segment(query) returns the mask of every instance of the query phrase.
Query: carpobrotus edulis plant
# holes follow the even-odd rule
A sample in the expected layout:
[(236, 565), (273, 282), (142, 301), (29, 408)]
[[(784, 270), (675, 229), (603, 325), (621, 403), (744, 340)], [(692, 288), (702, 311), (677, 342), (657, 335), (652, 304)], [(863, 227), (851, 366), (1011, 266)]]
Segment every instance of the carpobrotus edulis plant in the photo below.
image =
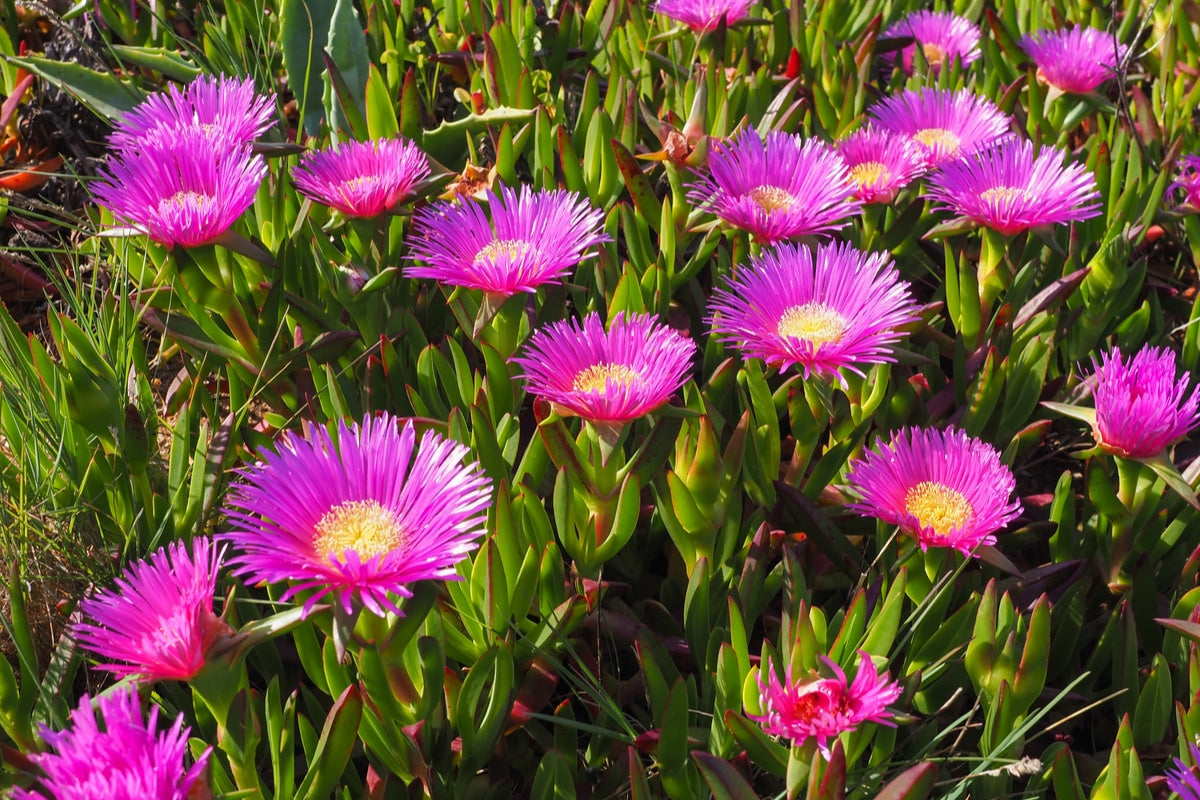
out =
[(966, 90), (921, 89), (905, 91), (899, 95), (887, 98), (868, 109), (876, 126), (897, 135), (909, 138), (921, 149), (926, 167), (937, 167), (963, 158), (1009, 137), (1011, 121), (992, 101)]
[(412, 194), (414, 186), (429, 175), (430, 168), (425, 154), (412, 142), (397, 138), (343, 143), (339, 148), (306, 153), (292, 174), (297, 189), (315, 200), (353, 217), (373, 217), (391, 211)]
[(1037, 67), (1037, 78), (1062, 93), (1081, 94), (1092, 92), (1114, 75), (1118, 65), (1125, 56), (1128, 48), (1115, 40), (1112, 33), (1084, 26), (1065, 29), (1040, 31), (1023, 36), (1020, 43)]

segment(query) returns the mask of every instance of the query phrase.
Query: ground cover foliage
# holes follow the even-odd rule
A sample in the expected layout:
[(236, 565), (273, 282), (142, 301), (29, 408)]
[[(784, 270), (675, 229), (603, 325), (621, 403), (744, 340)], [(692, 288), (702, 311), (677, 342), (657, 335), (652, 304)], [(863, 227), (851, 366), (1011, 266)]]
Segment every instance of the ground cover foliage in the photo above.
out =
[[(699, 31), (638, 2), (339, 0), (45, 4), (4, 2), (1, 16), (0, 329), (0, 544), (7, 570), (0, 677), (1, 783), (20, 797), (93, 797), (137, 785), (143, 797), (652, 797), (1187, 797), (1200, 725), (1200, 552), (1193, 378), (1200, 355), (1198, 180), (1184, 156), (1199, 150), (1200, 16), (1194, 3), (972, 2), (945, 7), (980, 27), (978, 53), (917, 46), (893, 26), (925, 7), (909, 2), (758, 2)], [(886, 100), (925, 89), (971, 93), (995, 104), (999, 140), (972, 153), (947, 117), (910, 142), (899, 136), (855, 173), (826, 145), (886, 119)], [(257, 112), (193, 119), (168, 160), (128, 113), (147, 100), (205, 84), (260, 98)], [(1091, 26), (1113, 57), (1093, 86), (1053, 87), (1054, 67), (1033, 64), (1028, 33)], [(320, 181), (311, 152), (394, 139), (372, 172)], [(839, 306), (833, 293), (788, 296), (799, 273), (813, 283), (856, 271), (876, 281)], [(179, 187), (180, 141), (209, 168), (239, 166), (238, 177)], [(1020, 183), (1021, 161), (1035, 155), (1077, 183)], [(607, 329), (623, 348), (589, 360), (580, 352)], [(384, 200), (370, 179), (409, 164)], [(503, 286), (461, 278), (482, 264), (505, 276)], [(908, 182), (871, 193), (869, 180), (907, 172)], [(143, 183), (166, 188), (155, 200), (130, 201)], [(979, 184), (977, 165), (994, 162), (1003, 178)], [(805, 187), (780, 177), (797, 162)], [(774, 260), (790, 278), (760, 278)]]

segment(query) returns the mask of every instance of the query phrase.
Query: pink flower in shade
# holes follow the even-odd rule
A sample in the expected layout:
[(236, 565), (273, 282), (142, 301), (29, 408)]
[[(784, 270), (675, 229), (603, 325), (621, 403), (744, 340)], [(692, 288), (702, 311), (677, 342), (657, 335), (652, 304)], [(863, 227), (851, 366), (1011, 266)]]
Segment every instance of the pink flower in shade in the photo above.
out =
[(266, 174), (266, 165), (262, 158), (251, 154), (245, 145), (216, 154), (202, 132), (184, 131), (162, 141), (160, 145), (139, 147), (109, 161), (100, 171), (100, 180), (91, 187), (97, 202), (111, 211), (118, 222), (158, 243), (168, 246), (193, 247), (210, 243), (222, 236), (251, 204)]
[(1090, 27), (1075, 28), (1051, 31), (1040, 31), (1022, 37), (1021, 46), (1037, 66), (1037, 76), (1047, 84), (1065, 93), (1084, 94), (1094, 91), (1101, 84), (1113, 76), (1117, 66), (1127, 51), (1127, 47), (1117, 44), (1112, 34)]
[(848, 684), (846, 676), (840, 667), (824, 656), (822, 661), (835, 677), (796, 682), (789, 667), (784, 680), (780, 681), (769, 661), (763, 667), (759, 675), (762, 715), (746, 715), (760, 723), (767, 734), (789, 738), (798, 747), (813, 738), (826, 759), (830, 758), (829, 742), (844, 732), (853, 731), (864, 722), (874, 722), (894, 728), (887, 706), (898, 698), (902, 688), (885, 673), (878, 673), (871, 658), (866, 652), (859, 651), (860, 661), (853, 682)]
[(724, 17), (727, 25), (732, 25), (746, 17), (749, 8), (755, 0), (660, 0), (654, 5), (653, 10), (687, 26), (695, 31), (709, 31), (715, 29)]
[(1177, 189), (1183, 189), (1186, 194), (1180, 208), (1196, 211), (1200, 211), (1200, 155), (1188, 155), (1181, 159), (1180, 171), (1178, 179), (1168, 187), (1168, 192), (1172, 192)]
[(37, 790), (13, 788), (13, 800), (96, 800), (103, 798), (126, 800), (186, 800), (208, 793), (202, 782), (212, 747), (205, 750), (190, 768), (184, 768), (190, 730), (183, 723), (183, 714), (179, 715), (170, 729), (160, 733), (158, 729), (158, 706), (152, 706), (148, 718), (144, 722), (137, 693), (131, 686), (117, 687), (96, 699), (95, 707), (86, 693), (70, 717), (71, 727), (57, 732), (42, 727), (40, 733), (51, 751), (31, 755), (30, 760), (45, 773)]
[(902, 531), (916, 539), (922, 550), (932, 547), (951, 547), (969, 556), (977, 546), (995, 543), (995, 532), (1011, 522), (1021, 511), (1020, 503), (1010, 498), (1015, 488), (1015, 478), (993, 447), (957, 429), (940, 430), (905, 428), (897, 432), (891, 441), (853, 462), (847, 477), (851, 489), (863, 500), (848, 505), (853, 510), (898, 526)]
[(299, 191), (319, 202), (354, 217), (373, 217), (389, 211), (411, 194), (414, 186), (429, 174), (430, 168), (425, 154), (412, 142), (397, 138), (359, 142), (347, 142), (334, 149), (306, 153), (297, 167), (293, 169), (293, 182)]
[[(1183, 759), (1177, 757), (1173, 759), (1172, 768), (1166, 772), (1166, 780), (1169, 790), (1179, 795), (1180, 800), (1200, 800), (1200, 778), (1194, 768), (1188, 766)], [(1200, 763), (1200, 748), (1195, 744), (1189, 744), (1192, 762)]]
[(402, 613), (393, 598), (413, 595), (408, 585), (421, 580), (452, 580), (455, 566), (477, 547), (491, 500), (490, 485), (476, 462), (463, 463), (470, 450), (429, 430), (418, 440), (411, 420), (399, 426), (396, 419), (386, 414), (352, 425), (339, 423), (335, 437), (323, 428), (309, 427), (307, 439), (295, 433), (285, 433), (277, 450), (265, 453), (259, 462), (240, 470), (241, 479), (230, 489), (225, 510), (232, 530), (219, 536), (241, 552), (229, 560), (237, 575), (251, 583), (291, 583), (283, 599), (312, 590), (304, 603), (305, 615), (328, 594), (350, 615), (358, 602), (375, 614)]
[(963, 17), (949, 12), (919, 11), (911, 14), (895, 23), (884, 31), (880, 39), (911, 37), (915, 43), (900, 50), (903, 67), (906, 74), (912, 75), (915, 48), (920, 46), (932, 72), (939, 73), (943, 64), (951, 64), (957, 56), (964, 67), (970, 65), (980, 57), (979, 43), (981, 34), (977, 25)]
[(251, 143), (268, 129), (275, 111), (273, 97), (257, 94), (253, 80), (202, 74), (184, 88), (172, 84), (166, 92), (156, 93), (125, 114), (116, 124), (109, 141), (111, 147), (127, 152), (147, 146), (159, 146), (181, 133), (193, 132), (213, 150), (232, 150)]
[(845, 219), (862, 211), (860, 204), (854, 197), (856, 186), (850, 179), (848, 169), (830, 145), (815, 139), (804, 141), (798, 136), (776, 131), (768, 133), (765, 142), (753, 128), (747, 128), (728, 143), (715, 143), (709, 159), (709, 174), (701, 176), (691, 187), (688, 197), (731, 225), (748, 231), (767, 243), (809, 234), (822, 234), (842, 226)]
[(597, 313), (586, 316), (581, 325), (573, 320), (563, 320), (535, 333), (522, 355), (513, 359), (522, 369), (528, 390), (533, 394), (557, 405), (571, 414), (599, 423), (623, 423), (644, 416), (665, 403), (686, 381), (696, 350), (692, 340), (657, 322), (648, 315), (616, 316), (606, 332)]
[(454, 203), (439, 203), (417, 211), (411, 239), (414, 260), (425, 264), (406, 268), (406, 275), (415, 278), (432, 278), (444, 284), (479, 289), (486, 293), (507, 297), (519, 292), (533, 292), (542, 284), (559, 283), (572, 267), (595, 254), (585, 251), (610, 239), (602, 230), (603, 213), (572, 191), (535, 191), (524, 185), (519, 192), (502, 186), (499, 193), (487, 192), (487, 214), (482, 203), (467, 199)]
[(76, 623), (72, 631), (79, 644), (104, 659), (111, 659), (116, 663), (102, 663), (100, 667), (120, 676), (135, 675), (145, 681), (172, 680), (186, 681), (196, 676), (207, 663), (206, 655), (215, 642), (230, 632), (229, 628), (213, 611), (214, 590), (221, 557), (208, 538), (198, 537), (188, 546), (178, 542), (157, 551), (147, 559), (132, 564), (116, 582), (116, 591), (104, 589), (82, 602), (82, 613), (94, 622)]
[(883, 130), (867, 127), (853, 133), (836, 143), (836, 149), (849, 170), (849, 178), (855, 187), (855, 196), (865, 203), (890, 203), (902, 188), (925, 170), (923, 154), (910, 139), (898, 137)]
[(1200, 423), (1200, 387), (1189, 388), (1189, 375), (1178, 377), (1175, 355), (1172, 351), (1155, 347), (1144, 348), (1126, 360), (1118, 347), (1093, 360), (1096, 369), (1088, 381), (1092, 387), (1096, 416), (1094, 435), (1100, 448), (1116, 455), (1132, 458), (1153, 458), (1183, 438)]
[(892, 346), (904, 336), (896, 329), (917, 319), (915, 302), (886, 253), (866, 254), (847, 244), (830, 243), (817, 248), (816, 253), (801, 245), (781, 245), (752, 260), (748, 269), (740, 270), (726, 288), (715, 290), (710, 305), (714, 335), (740, 349), (746, 357), (760, 358), (781, 370), (799, 364), (806, 378), (812, 373), (832, 377), (843, 367), (862, 376), (861, 365), (893, 361)]
[(908, 90), (873, 106), (869, 111), (877, 127), (913, 140), (921, 149), (926, 167), (934, 167), (962, 158), (1009, 137), (1010, 118), (996, 107), (991, 101), (965, 90), (954, 91), (925, 88), (920, 90)]
[(948, 163), (929, 177), (926, 196), (942, 204), (942, 209), (1007, 235), (1043, 225), (1060, 224), (1091, 218), (1100, 213), (1100, 195), (1093, 175), (1081, 164), (1063, 165), (1064, 152), (1049, 147), (1035, 156), (1031, 141), (1010, 140), (968, 159)]

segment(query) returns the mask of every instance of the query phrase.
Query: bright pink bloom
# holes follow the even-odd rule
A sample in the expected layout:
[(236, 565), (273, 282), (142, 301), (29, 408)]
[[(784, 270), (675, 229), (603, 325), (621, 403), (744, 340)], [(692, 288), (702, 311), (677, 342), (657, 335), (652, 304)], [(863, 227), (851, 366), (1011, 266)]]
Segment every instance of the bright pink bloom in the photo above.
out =
[(1168, 187), (1168, 193), (1180, 188), (1184, 189), (1185, 197), (1179, 207), (1193, 211), (1200, 211), (1200, 155), (1188, 155), (1181, 159), (1179, 178)]
[[(1172, 768), (1166, 772), (1167, 783), (1169, 790), (1179, 795), (1180, 800), (1200, 800), (1200, 776), (1179, 757), (1173, 759)], [(1200, 748), (1195, 744), (1188, 744), (1193, 762), (1200, 762)]]
[(747, 128), (728, 143), (715, 143), (709, 158), (709, 172), (692, 184), (688, 198), (730, 224), (748, 231), (767, 243), (804, 235), (823, 234), (843, 226), (847, 217), (860, 213), (862, 205), (853, 197), (857, 186), (850, 178), (848, 168), (830, 145), (815, 139), (804, 141), (798, 136), (776, 131), (768, 133), (765, 142), (753, 128)]
[(943, 209), (1007, 235), (1043, 225), (1061, 224), (1093, 217), (1100, 213), (1100, 195), (1093, 175), (1081, 164), (1063, 165), (1064, 153), (1054, 148), (1044, 149), (1035, 157), (1031, 141), (1011, 140), (970, 158), (949, 163), (929, 177), (926, 196), (943, 204)]
[(463, 466), (469, 448), (427, 430), (417, 444), (414, 424), (385, 414), (354, 425), (338, 424), (336, 437), (318, 426), (307, 428), (308, 439), (291, 432), (284, 434), (277, 450), (264, 453), (259, 462), (240, 470), (241, 479), (230, 490), (225, 511), (233, 529), (219, 537), (241, 552), (230, 560), (236, 574), (251, 583), (292, 583), (283, 595), (284, 599), (312, 589), (303, 606), (306, 614), (327, 594), (351, 614), (356, 600), (375, 614), (402, 613), (393, 598), (412, 596), (409, 585), (420, 580), (455, 580), (454, 567), (478, 546), (491, 500), (490, 486), (476, 461)]
[(1009, 137), (1010, 119), (989, 100), (965, 90), (954, 91), (925, 88), (920, 90), (908, 90), (873, 106), (869, 112), (878, 127), (913, 140), (923, 152), (925, 166), (935, 167), (969, 155)]
[(858, 130), (836, 143), (835, 147), (849, 171), (849, 177), (855, 188), (855, 196), (865, 203), (890, 203), (902, 188), (925, 170), (923, 152), (910, 140), (873, 127), (867, 127)]
[(873, 722), (894, 727), (887, 706), (899, 697), (902, 688), (885, 673), (878, 673), (871, 658), (866, 652), (859, 651), (860, 661), (853, 682), (848, 685), (846, 675), (838, 665), (823, 656), (822, 661), (835, 677), (796, 682), (789, 668), (782, 682), (768, 660), (759, 673), (762, 715), (746, 715), (761, 723), (767, 734), (789, 738), (798, 747), (813, 738), (824, 757), (830, 758), (829, 742), (844, 732), (855, 730), (864, 722)]
[(659, 0), (654, 4), (653, 10), (687, 26), (695, 31), (707, 31), (715, 29), (724, 17), (727, 25), (732, 25), (746, 17), (749, 8), (755, 0)]
[(1038, 78), (1065, 93), (1085, 94), (1093, 91), (1112, 76), (1128, 48), (1118, 44), (1112, 34), (1088, 26), (1069, 29), (1039, 31), (1022, 37), (1021, 45), (1036, 65)]
[(895, 433), (892, 440), (853, 462), (847, 477), (850, 487), (863, 500), (849, 505), (850, 509), (895, 525), (916, 539), (922, 550), (932, 547), (953, 547), (969, 557), (977, 546), (995, 543), (997, 532), (1020, 514), (1020, 503), (1010, 498), (1015, 488), (1015, 478), (994, 447), (954, 428), (944, 430), (904, 428)]
[(73, 633), (78, 643), (100, 657), (124, 663), (101, 663), (100, 667), (120, 676), (135, 675), (145, 681), (168, 680), (190, 681), (205, 666), (207, 653), (215, 641), (229, 632), (229, 628), (213, 611), (215, 584), (222, 557), (207, 537), (196, 537), (190, 547), (178, 542), (157, 551), (147, 559), (130, 565), (116, 583), (116, 591), (104, 589), (82, 602), (82, 611), (93, 623), (80, 622), (74, 626)]
[(950, 64), (958, 57), (964, 67), (970, 65), (980, 57), (979, 43), (981, 35), (979, 28), (970, 20), (950, 12), (917, 11), (900, 20), (885, 30), (880, 39), (911, 37), (915, 43), (902, 49), (901, 58), (905, 73), (911, 75), (913, 70), (914, 50), (920, 46), (932, 72), (939, 73), (943, 64)]
[(45, 773), (39, 790), (12, 789), (14, 800), (96, 800), (103, 798), (126, 800), (187, 800), (206, 792), (201, 781), (211, 753), (211, 747), (205, 750), (190, 768), (184, 769), (190, 729), (184, 726), (182, 712), (168, 731), (158, 732), (158, 706), (152, 706), (147, 720), (143, 721), (139, 697), (131, 686), (116, 688), (96, 699), (99, 715), (86, 693), (70, 718), (71, 727), (56, 733), (44, 727), (39, 731), (52, 752), (33, 754), (29, 758)]
[(622, 423), (642, 417), (662, 405), (684, 384), (691, 369), (696, 347), (691, 339), (657, 322), (649, 315), (616, 316), (606, 332), (597, 313), (593, 313), (584, 318), (582, 325), (573, 320), (563, 320), (535, 332), (524, 353), (512, 360), (522, 367), (528, 391), (563, 408), (570, 413), (594, 422)]
[(1097, 444), (1107, 452), (1130, 458), (1153, 458), (1183, 438), (1200, 423), (1200, 387), (1188, 388), (1191, 381), (1188, 375), (1178, 376), (1175, 354), (1164, 348), (1151, 347), (1143, 348), (1126, 361), (1119, 348), (1115, 348), (1093, 360), (1095, 371), (1088, 381), (1092, 388), (1096, 412), (1095, 435)]
[(726, 288), (715, 291), (710, 304), (713, 332), (723, 341), (737, 346), (746, 357), (759, 358), (781, 370), (799, 364), (806, 378), (812, 373), (832, 378), (843, 368), (862, 375), (860, 366), (894, 360), (892, 348), (904, 335), (896, 329), (917, 319), (916, 304), (886, 253), (866, 254), (847, 244), (830, 243), (817, 248), (815, 255), (807, 246), (781, 245), (752, 260), (748, 268), (739, 270)]
[(542, 284), (559, 283), (572, 267), (595, 254), (586, 250), (610, 239), (602, 230), (604, 213), (573, 192), (565, 191), (535, 191), (524, 185), (519, 192), (501, 186), (499, 194), (487, 191), (487, 214), (482, 203), (465, 198), (458, 202), (434, 204), (416, 212), (411, 240), (414, 259), (425, 265), (406, 268), (407, 277), (431, 278), (447, 285), (479, 289), (486, 293), (507, 297), (519, 292), (534, 292)]
[(354, 217), (373, 217), (389, 211), (411, 194), (414, 186), (429, 174), (430, 168), (425, 154), (412, 142), (397, 138), (359, 142), (344, 142), (336, 149), (305, 153), (299, 165), (293, 169), (293, 182), (299, 191), (319, 202)]

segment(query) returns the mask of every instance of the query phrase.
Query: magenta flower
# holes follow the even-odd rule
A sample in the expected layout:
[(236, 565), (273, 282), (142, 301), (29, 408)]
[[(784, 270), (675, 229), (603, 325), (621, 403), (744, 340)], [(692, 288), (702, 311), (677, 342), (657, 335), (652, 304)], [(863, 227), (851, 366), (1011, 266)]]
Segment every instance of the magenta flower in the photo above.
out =
[(1022, 37), (1020, 44), (1036, 65), (1038, 78), (1063, 93), (1085, 94), (1093, 91), (1114, 74), (1117, 66), (1127, 51), (1127, 47), (1117, 44), (1114, 37), (1107, 32), (1088, 27), (1037, 32)]
[(293, 169), (293, 182), (299, 191), (319, 202), (354, 217), (373, 217), (389, 211), (411, 194), (414, 186), (429, 174), (430, 168), (425, 154), (412, 142), (397, 138), (359, 142), (345, 142), (336, 149), (305, 153), (299, 165)]
[(659, 0), (654, 5), (653, 10), (687, 26), (697, 32), (715, 30), (723, 17), (728, 25), (732, 25), (746, 17), (749, 8), (755, 0)]
[(413, 259), (425, 265), (408, 267), (405, 274), (414, 278), (432, 278), (444, 284), (479, 289), (486, 293), (507, 297), (519, 292), (534, 292), (540, 284), (559, 283), (572, 267), (595, 254), (586, 250), (610, 239), (602, 230), (603, 213), (572, 191), (534, 191), (525, 185), (518, 192), (502, 186), (499, 194), (487, 191), (490, 220), (481, 203), (467, 199), (454, 203), (439, 203), (420, 210), (415, 217), (412, 237)]
[(874, 722), (894, 728), (887, 706), (899, 697), (902, 688), (885, 673), (878, 673), (871, 658), (865, 651), (859, 651), (860, 661), (853, 682), (848, 685), (846, 675), (839, 666), (822, 655), (822, 660), (835, 677), (796, 682), (789, 667), (783, 681), (779, 680), (769, 661), (762, 668), (758, 677), (763, 715), (746, 715), (760, 723), (767, 734), (789, 738), (798, 747), (813, 738), (826, 759), (830, 758), (829, 740), (837, 738), (841, 733), (854, 730), (864, 722)]
[(1200, 155), (1188, 155), (1181, 159), (1179, 178), (1167, 188), (1169, 193), (1181, 188), (1185, 191), (1185, 197), (1179, 208), (1186, 210), (1200, 211)]
[(1093, 360), (1095, 371), (1088, 381), (1092, 387), (1096, 414), (1094, 434), (1099, 447), (1115, 455), (1132, 458), (1153, 458), (1184, 437), (1200, 423), (1200, 387), (1189, 388), (1189, 375), (1177, 376), (1175, 353), (1164, 348), (1150, 347), (1142, 349), (1126, 361), (1119, 348), (1115, 348)]
[(849, 170), (849, 177), (855, 188), (855, 196), (864, 203), (890, 203), (902, 188), (924, 171), (923, 153), (910, 139), (898, 137), (883, 130), (866, 126), (836, 143), (836, 149)]
[(131, 686), (116, 688), (96, 699), (96, 708), (86, 693), (70, 717), (71, 727), (57, 732), (42, 727), (40, 733), (52, 752), (31, 754), (30, 760), (45, 773), (37, 790), (13, 788), (13, 800), (95, 800), (102, 798), (129, 800), (186, 800), (208, 793), (202, 781), (212, 747), (205, 750), (190, 768), (185, 768), (189, 728), (184, 727), (182, 712), (168, 731), (158, 732), (158, 706), (152, 706), (148, 718), (144, 722), (138, 696)]
[(715, 291), (710, 305), (713, 331), (722, 341), (738, 347), (746, 357), (759, 358), (781, 370), (799, 364), (806, 378), (812, 373), (832, 377), (843, 367), (862, 376), (860, 366), (894, 360), (891, 347), (904, 335), (897, 329), (917, 319), (916, 304), (886, 253), (866, 254), (847, 244), (831, 243), (818, 247), (815, 254), (805, 246), (781, 245), (752, 260), (748, 269), (740, 270), (726, 288)]
[(231, 487), (225, 511), (233, 529), (219, 536), (241, 551), (230, 562), (239, 576), (252, 583), (290, 582), (283, 599), (312, 590), (304, 603), (305, 615), (328, 594), (351, 614), (356, 600), (375, 614), (402, 613), (393, 598), (412, 596), (409, 584), (421, 580), (455, 580), (454, 566), (476, 548), (491, 500), (490, 486), (476, 461), (463, 466), (469, 449), (428, 430), (417, 444), (414, 426), (385, 414), (350, 426), (340, 422), (335, 437), (322, 428), (309, 427), (307, 439), (295, 433), (285, 433), (277, 450), (265, 453), (259, 462), (239, 471), (242, 479)]
[(932, 72), (939, 73), (943, 64), (951, 64), (957, 56), (964, 67), (970, 65), (980, 57), (979, 43), (981, 35), (979, 28), (970, 20), (950, 12), (917, 11), (898, 21), (883, 32), (881, 39), (905, 37), (911, 37), (915, 43), (903, 48), (900, 53), (905, 74), (912, 75), (915, 48), (920, 46)]
[(727, 143), (715, 142), (709, 160), (709, 174), (700, 177), (691, 187), (688, 198), (730, 224), (748, 231), (768, 243), (803, 235), (820, 234), (841, 227), (845, 219), (860, 212), (860, 203), (853, 198), (856, 186), (850, 179), (848, 169), (830, 145), (815, 139), (805, 142), (798, 136), (776, 131), (768, 133), (765, 142), (753, 128), (747, 128)]
[[(1173, 761), (1173, 768), (1166, 772), (1167, 783), (1169, 790), (1179, 795), (1180, 800), (1200, 800), (1200, 779), (1193, 768), (1189, 767), (1182, 759), (1175, 757)], [(1189, 748), (1194, 762), (1200, 762), (1200, 748), (1195, 744), (1190, 744)]]
[(641, 417), (662, 405), (685, 383), (697, 348), (692, 340), (657, 322), (648, 315), (616, 316), (606, 332), (597, 313), (586, 316), (581, 325), (573, 320), (563, 320), (535, 332), (524, 353), (512, 360), (521, 365), (529, 392), (561, 407), (566, 412), (598, 423), (623, 423)]
[(969, 556), (977, 546), (995, 543), (995, 532), (1010, 523), (1021, 511), (1020, 502), (1009, 500), (1015, 488), (1014, 474), (1000, 461), (1000, 454), (990, 445), (953, 428), (945, 431), (905, 428), (897, 432), (891, 441), (854, 462), (847, 476), (851, 489), (863, 500), (848, 505), (853, 510), (898, 526), (903, 532), (915, 538), (923, 551), (930, 547), (951, 547)]
[(1091, 218), (1100, 213), (1100, 195), (1093, 175), (1081, 164), (1063, 165), (1064, 153), (1054, 148), (1043, 149), (1035, 158), (1032, 142), (1011, 140), (981, 153), (976, 157), (948, 163), (928, 179), (929, 188), (925, 196), (942, 203), (942, 209), (1007, 235), (1043, 225), (1060, 224)]
[(212, 242), (222, 236), (251, 204), (266, 173), (266, 165), (262, 158), (251, 154), (246, 146), (216, 153), (203, 133), (186, 131), (162, 140), (161, 146), (143, 146), (110, 160), (100, 171), (100, 180), (92, 189), (98, 203), (108, 208), (120, 223), (158, 243), (168, 246), (194, 247)]
[(922, 151), (926, 167), (934, 167), (962, 158), (1010, 136), (1011, 120), (990, 101), (965, 90), (955, 91), (928, 89), (909, 90), (873, 106), (869, 111), (877, 126), (900, 136), (912, 139)]
[(202, 74), (184, 88), (172, 84), (166, 92), (156, 93), (125, 114), (116, 124), (109, 140), (110, 147), (127, 152), (147, 146), (158, 147), (180, 133), (193, 133), (215, 150), (232, 150), (251, 143), (269, 129), (274, 110), (273, 97), (257, 94), (253, 80)]
[(215, 642), (230, 632), (230, 628), (213, 611), (215, 584), (222, 556), (208, 538), (196, 537), (189, 548), (179, 541), (157, 551), (145, 560), (131, 564), (116, 582), (116, 590), (103, 589), (82, 602), (82, 612), (94, 622), (81, 622), (73, 625), (73, 634), (80, 645), (104, 659), (113, 659), (115, 663), (101, 663), (100, 667), (120, 676), (136, 675), (144, 681), (171, 680), (187, 681), (196, 676), (207, 663), (207, 655)]

